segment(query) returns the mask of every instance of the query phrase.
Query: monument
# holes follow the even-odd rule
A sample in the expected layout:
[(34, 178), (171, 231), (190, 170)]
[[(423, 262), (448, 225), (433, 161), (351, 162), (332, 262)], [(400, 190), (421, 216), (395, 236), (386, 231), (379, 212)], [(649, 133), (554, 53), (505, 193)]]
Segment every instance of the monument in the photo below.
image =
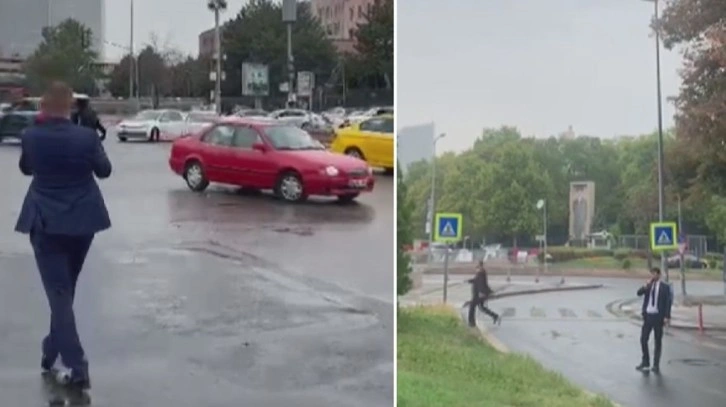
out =
[(569, 237), (570, 245), (575, 246), (585, 246), (591, 231), (595, 210), (595, 184), (591, 181), (578, 181), (570, 183), (570, 189), (569, 230)]

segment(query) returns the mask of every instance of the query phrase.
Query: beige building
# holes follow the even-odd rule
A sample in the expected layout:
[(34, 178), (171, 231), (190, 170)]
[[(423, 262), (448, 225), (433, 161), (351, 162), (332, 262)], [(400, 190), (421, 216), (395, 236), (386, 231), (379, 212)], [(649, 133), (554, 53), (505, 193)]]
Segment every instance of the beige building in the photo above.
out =
[(359, 24), (363, 24), (367, 21), (366, 17), (375, 3), (380, 0), (311, 0), (311, 6), (313, 15), (318, 19), (329, 37), (334, 43), (339, 52), (354, 52), (355, 36)]

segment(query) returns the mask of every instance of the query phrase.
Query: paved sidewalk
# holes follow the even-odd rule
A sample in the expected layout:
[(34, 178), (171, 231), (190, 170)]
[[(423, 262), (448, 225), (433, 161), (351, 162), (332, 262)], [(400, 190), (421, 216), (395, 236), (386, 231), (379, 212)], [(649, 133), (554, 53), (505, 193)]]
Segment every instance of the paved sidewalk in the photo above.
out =
[[(695, 330), (699, 329), (699, 309), (698, 304), (702, 304), (702, 310), (703, 326), (704, 330), (726, 331), (726, 296), (690, 296), (684, 299), (683, 297), (677, 296), (671, 311), (671, 325), (673, 328)], [(637, 320), (641, 320), (641, 310), (642, 298), (635, 298), (621, 303), (619, 307), (620, 311)]]
[[(538, 284), (531, 279), (513, 278), (508, 282), (506, 278), (497, 276), (489, 278), (489, 283), (494, 291), (491, 299), (520, 295), (536, 294), (544, 292), (578, 290), (600, 288), (603, 284), (565, 283), (561, 284), (559, 278), (542, 279)], [(426, 276), (421, 287), (412, 291), (401, 297), (399, 303), (403, 306), (430, 305), (442, 303), (443, 299), (443, 276)], [(471, 288), (467, 280), (472, 276), (452, 276), (448, 283), (447, 296), (447, 302), (457, 306), (471, 299)]]

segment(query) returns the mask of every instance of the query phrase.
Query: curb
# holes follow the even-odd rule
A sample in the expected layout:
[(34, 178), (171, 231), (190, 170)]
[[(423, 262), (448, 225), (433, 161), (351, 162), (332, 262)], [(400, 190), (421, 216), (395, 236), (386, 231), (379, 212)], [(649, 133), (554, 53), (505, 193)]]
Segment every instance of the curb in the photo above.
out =
[[(615, 301), (607, 305), (606, 308), (613, 314), (617, 316), (627, 317), (634, 321), (641, 322), (643, 318), (639, 313), (631, 311), (626, 311), (622, 309), (625, 306), (638, 302), (638, 299), (622, 300)], [(674, 322), (672, 318), (669, 327), (675, 329), (685, 331), (699, 331), (698, 325), (689, 324), (685, 324), (678, 322)], [(726, 332), (726, 326), (704, 326), (704, 331)]]
[(601, 288), (605, 285), (601, 284), (591, 284), (589, 285), (585, 285), (562, 287), (555, 287), (535, 289), (523, 290), (518, 291), (506, 292), (499, 294), (494, 293), (488, 298), (491, 300), (515, 296), (524, 295), (530, 295), (535, 294), (555, 292), (566, 291), (575, 291), (595, 289)]
[[(500, 353), (505, 354), (511, 353), (511, 350), (485, 327), (477, 324), (476, 328), (469, 328), (475, 330), (480, 338), (491, 346)], [(608, 397), (604, 395), (599, 395), (584, 388), (580, 387), (583, 393), (594, 400), (599, 396)], [(467, 321), (464, 315), (464, 310), (465, 306), (461, 306), (459, 311), (459, 315), (461, 319), (466, 325)], [(610, 400), (614, 407), (623, 407), (623, 406)]]

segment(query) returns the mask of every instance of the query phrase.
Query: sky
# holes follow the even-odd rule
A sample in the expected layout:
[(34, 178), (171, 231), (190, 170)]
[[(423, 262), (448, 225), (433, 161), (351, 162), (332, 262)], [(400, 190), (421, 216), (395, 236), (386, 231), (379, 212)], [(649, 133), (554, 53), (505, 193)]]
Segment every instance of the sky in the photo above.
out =
[[(214, 26), (214, 14), (206, 8), (207, 0), (134, 0), (135, 14), (135, 44), (136, 50), (149, 43), (153, 33), (157, 36), (160, 45), (178, 49), (186, 53), (196, 55), (198, 51), (198, 36), (201, 32)], [(105, 56), (110, 61), (117, 61), (126, 53), (130, 38), (130, 0), (105, 0), (106, 16), (106, 39)], [(228, 10), (222, 14), (221, 21), (226, 21), (235, 17), (247, 0), (228, 0)]]
[[(463, 150), (469, 148), (485, 127), (516, 126), (526, 136), (545, 137), (563, 132), (571, 125), (576, 133), (602, 137), (648, 133), (657, 128), (657, 112), (655, 40), (649, 27), (653, 14), (653, 4), (642, 0), (460, 0), (443, 2), (439, 0), (397, 0), (396, 43), (396, 112), (399, 127), (434, 121), (437, 133), (448, 134), (437, 145), (438, 152)], [(682, 56), (676, 51), (662, 51), (661, 58), (664, 123), (666, 129), (673, 124), (674, 107), (666, 98), (677, 94), (680, 83), (678, 74)]]

